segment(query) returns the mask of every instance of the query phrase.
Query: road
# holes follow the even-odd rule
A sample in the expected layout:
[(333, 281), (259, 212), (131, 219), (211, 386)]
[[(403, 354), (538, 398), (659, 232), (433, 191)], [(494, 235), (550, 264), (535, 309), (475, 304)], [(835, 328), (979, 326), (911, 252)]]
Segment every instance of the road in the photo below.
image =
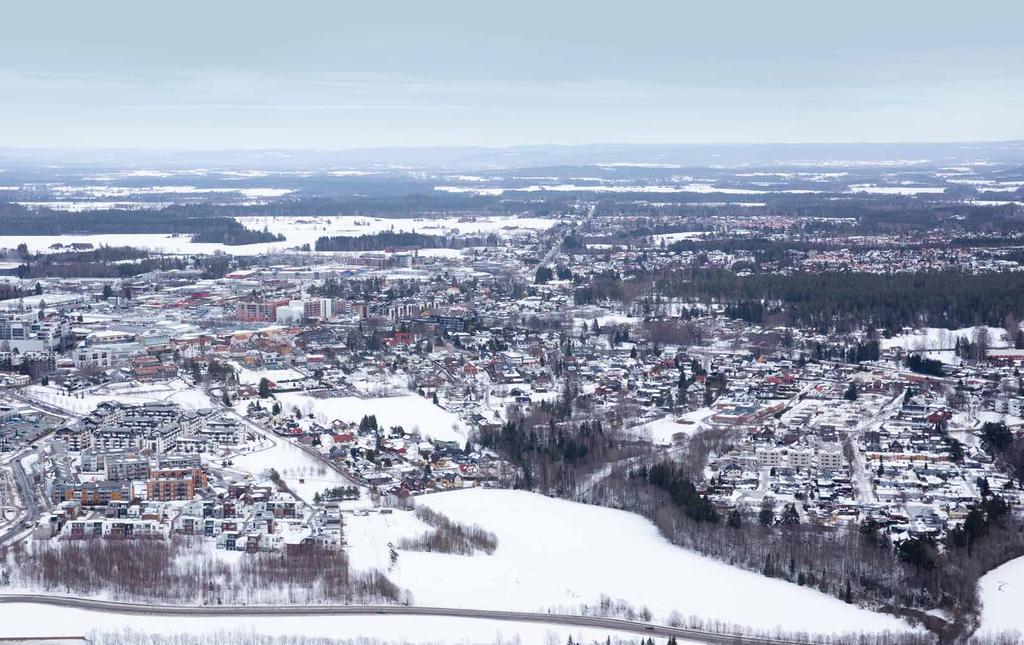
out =
[(65, 420), (66, 422), (74, 418), (79, 418), (85, 415), (80, 415), (66, 409), (42, 401), (28, 395), (20, 391), (15, 391), (11, 393), (11, 397), (25, 404)]
[(802, 642), (781, 639), (721, 634), (692, 629), (611, 618), (535, 612), (388, 605), (374, 606), (176, 606), (129, 603), (41, 594), (7, 595), (0, 595), (0, 604), (32, 603), (94, 611), (138, 615), (195, 616), (370, 616), (378, 615), (419, 616), (482, 619), (593, 628), (652, 636), (683, 638), (690, 641), (711, 644), (796, 645)]
[(34, 489), (20, 462), (20, 457), (11, 461), (11, 468), (21, 496), (25, 511), (23, 515), (7, 530), (0, 534), (0, 544), (6, 543), (25, 531), (25, 522), (36, 522), (40, 516), (40, 512)]
[[(340, 475), (351, 484), (360, 488), (365, 487), (359, 481), (342, 467), (324, 457), (321, 453), (310, 446), (278, 436), (261, 425), (239, 413), (232, 407), (224, 405), (220, 397), (208, 392), (213, 407), (221, 409), (227, 414), (249, 429), (255, 434), (270, 442), (274, 447), (280, 442), (286, 442), (306, 452), (311, 458)], [(236, 456), (245, 456), (245, 452)], [(295, 492), (291, 493), (298, 498)], [(309, 502), (299, 499), (305, 503)]]
[(869, 471), (862, 452), (856, 449), (856, 445), (866, 432), (876, 430), (898, 410), (905, 394), (905, 389), (901, 391), (880, 408), (878, 412), (862, 422), (850, 433), (849, 438), (854, 443), (854, 461), (851, 465), (853, 477), (853, 482), (857, 489), (857, 499), (861, 502), (876, 503), (877, 499), (872, 483), (872, 477)]
[[(35, 487), (30, 480), (21, 463), (22, 458), (30, 454), (33, 449), (27, 448), (5, 456), (0, 461), (4, 468), (10, 468), (20, 492), (24, 512), (16, 523), (0, 534), (0, 545), (23, 538), (26, 531), (25, 522), (35, 523), (39, 518), (41, 513)], [(32, 407), (63, 419), (62, 423), (52, 426), (33, 439), (32, 443), (35, 444), (53, 433), (74, 417), (70, 412), (36, 400), (19, 391), (9, 393), (12, 398)]]
[[(548, 250), (538, 264), (536, 268), (545, 267), (549, 268), (553, 266), (560, 255), (562, 250), (562, 245), (563, 235), (559, 232), (552, 247)], [(582, 219), (577, 226), (581, 228), (588, 223), (595, 213), (597, 204), (593, 203), (586, 206), (587, 210)], [(526, 267), (524, 274), (528, 282), (532, 282), (533, 278), (533, 273), (531, 273), (531, 267)]]

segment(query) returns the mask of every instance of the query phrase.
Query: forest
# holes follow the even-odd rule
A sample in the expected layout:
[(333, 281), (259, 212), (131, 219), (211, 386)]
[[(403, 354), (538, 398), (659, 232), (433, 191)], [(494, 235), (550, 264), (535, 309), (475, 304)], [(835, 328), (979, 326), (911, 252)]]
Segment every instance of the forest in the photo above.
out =
[(4, 235), (21, 236), (87, 234), (149, 234), (190, 235), (195, 242), (213, 242), (236, 245), (284, 240), (282, 236), (263, 231), (250, 230), (231, 216), (211, 214), (211, 207), (203, 206), (175, 205), (160, 209), (128, 211), (112, 209), (74, 213), (45, 209), (30, 209), (16, 204), (0, 203), (0, 218), (4, 223)]
[(785, 324), (817, 328), (823, 331), (851, 331), (869, 326), (895, 333), (905, 326), (927, 326), (957, 328), (978, 325), (1002, 326), (1008, 316), (1019, 317), (1024, 295), (1024, 274), (1015, 272), (992, 274), (969, 274), (951, 271), (910, 274), (887, 274), (844, 272), (739, 275), (727, 270), (694, 268), (690, 269), (639, 273), (633, 278), (624, 280), (618, 276), (598, 276), (576, 291), (576, 303), (583, 304), (610, 299), (630, 304), (647, 294), (657, 294), (661, 298), (680, 298), (698, 302), (724, 304), (727, 315), (758, 324)]
[(91, 250), (28, 254), (17, 270), (18, 277), (23, 279), (53, 277), (127, 278), (158, 270), (186, 269), (189, 263), (184, 258), (156, 256), (145, 250), (129, 247), (115, 247), (101, 246)]

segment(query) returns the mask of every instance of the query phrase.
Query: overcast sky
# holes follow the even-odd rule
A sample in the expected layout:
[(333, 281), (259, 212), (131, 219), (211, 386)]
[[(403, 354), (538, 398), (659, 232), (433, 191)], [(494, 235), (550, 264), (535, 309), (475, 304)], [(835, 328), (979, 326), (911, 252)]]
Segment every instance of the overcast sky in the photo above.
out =
[(1024, 139), (1024, 3), (1019, 0), (961, 2), (899, 0), (847, 2), (602, 1), (398, 2), (178, 0), (174, 2), (50, 0), (4, 4), (0, 53), (0, 146), (188, 148), (339, 148), (405, 145), (496, 145), (605, 142), (682, 143), (856, 141), (948, 141)]

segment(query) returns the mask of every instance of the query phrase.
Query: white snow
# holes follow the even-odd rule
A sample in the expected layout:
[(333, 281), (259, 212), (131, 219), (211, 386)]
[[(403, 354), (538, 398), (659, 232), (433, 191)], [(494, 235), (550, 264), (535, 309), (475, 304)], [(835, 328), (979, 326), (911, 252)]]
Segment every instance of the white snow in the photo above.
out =
[(147, 195), (210, 194), (226, 194), (237, 193), (247, 198), (278, 197), (291, 193), (291, 189), (259, 187), (255, 188), (240, 187), (222, 188), (199, 187), (188, 185), (169, 185), (140, 187), (100, 185), (72, 186), (62, 185), (50, 187), (51, 192), (61, 195), (94, 197), (99, 198), (122, 197), (133, 197)]
[(982, 605), (979, 635), (992, 634), (1004, 631), (1017, 631), (1019, 638), (1024, 636), (1024, 619), (1021, 612), (1024, 607), (1024, 556), (1010, 561), (984, 575), (979, 581), (979, 593)]
[(418, 430), (421, 435), (440, 441), (455, 441), (464, 445), (468, 431), (467, 425), (455, 415), (435, 405), (429, 400), (414, 394), (376, 398), (343, 397), (337, 398), (317, 398), (301, 393), (281, 393), (276, 396), (286, 411), (296, 406), (306, 417), (310, 411), (322, 422), (330, 422), (336, 419), (357, 424), (365, 415), (375, 415), (380, 426), (386, 428), (401, 426), (408, 432)]
[(106, 234), (98, 235), (76, 234), (66, 235), (19, 236), (0, 236), (0, 248), (16, 248), (18, 244), (25, 243), (29, 250), (34, 253), (56, 252), (60, 249), (49, 249), (52, 244), (90, 243), (97, 248), (103, 245), (115, 247), (120, 246), (129, 246), (163, 253), (208, 255), (219, 252), (237, 255), (258, 255), (272, 250), (288, 248), (295, 245), (290, 241), (231, 246), (220, 243), (196, 243), (191, 241), (191, 236), (187, 235), (177, 236), (161, 234)]
[[(910, 333), (898, 335), (888, 339), (884, 338), (879, 341), (880, 347), (884, 349), (899, 347), (909, 351), (927, 351), (927, 357), (947, 363), (953, 363), (959, 360), (953, 351), (934, 351), (938, 350), (952, 350), (956, 345), (958, 338), (971, 342), (975, 342), (978, 327), (969, 327), (958, 329), (949, 329), (929, 327), (916, 330)], [(995, 327), (987, 327), (989, 347), (997, 348), (1009, 346), (1005, 330)]]
[(172, 202), (139, 201), (20, 201), (15, 203), (30, 209), (36, 209), (47, 208), (52, 210), (77, 213), (98, 210), (150, 210), (163, 208), (172, 205)]
[(802, 194), (819, 193), (823, 191), (815, 190), (791, 189), (771, 190), (716, 187), (710, 184), (693, 183), (689, 184), (655, 185), (633, 184), (603, 184), (555, 184), (535, 185), (513, 188), (441, 185), (433, 187), (435, 191), (453, 193), (470, 193), (484, 195), (499, 195), (509, 192), (577, 192), (622, 193), (645, 193), (660, 194), (691, 193), (702, 194), (715, 193), (739, 195), (759, 195), (775, 193)]
[[(402, 551), (389, 577), (398, 585), (411, 591), (415, 605), (525, 610), (579, 610), (581, 605), (597, 605), (603, 593), (613, 599), (624, 599), (637, 609), (648, 606), (657, 620), (666, 620), (674, 611), (756, 628), (834, 632), (908, 630), (908, 625), (897, 618), (864, 610), (811, 590), (726, 565), (669, 544), (650, 521), (627, 512), (576, 503), (521, 491), (476, 488), (417, 497), (417, 501), (459, 522), (478, 525), (498, 535), (498, 548), (493, 555), (460, 556)], [(379, 541), (393, 541), (402, 534), (414, 534), (422, 527), (395, 519)], [(354, 564), (377, 564), (357, 550)], [(354, 544), (367, 533), (356, 524), (351, 535)]]
[(151, 402), (174, 403), (188, 409), (202, 409), (214, 407), (209, 398), (201, 389), (193, 388), (183, 381), (175, 380), (153, 383), (118, 383), (95, 387), (83, 392), (77, 392), (69, 396), (57, 387), (36, 385), (25, 388), (23, 392), (36, 401), (56, 407), (74, 414), (84, 415), (93, 411), (99, 403), (106, 401), (117, 401), (122, 403), (135, 404)]
[(308, 244), (312, 248), (320, 236), (354, 236), (375, 234), (384, 231), (413, 232), (436, 235), (466, 234), (483, 235), (492, 233), (502, 237), (524, 234), (547, 229), (558, 223), (555, 219), (524, 217), (476, 217), (469, 221), (462, 221), (456, 217), (430, 219), (420, 218), (384, 218), (342, 216), (338, 217), (244, 217), (235, 218), (247, 228), (261, 231), (266, 227), (270, 232), (284, 234), (286, 241), (229, 246), (219, 243), (193, 243), (190, 235), (176, 236), (161, 234), (57, 235), (31, 236), (0, 236), (0, 248), (14, 248), (25, 242), (30, 252), (55, 252), (49, 248), (52, 244), (90, 243), (96, 246), (131, 246), (158, 252), (177, 254), (210, 254), (221, 252), (236, 255), (258, 255)]
[(708, 233), (704, 231), (687, 231), (683, 232), (679, 232), (662, 234), (651, 236), (656, 243), (663, 241), (668, 244), (678, 241), (696, 239), (700, 238)]
[(945, 187), (909, 186), (879, 186), (871, 184), (854, 184), (849, 186), (849, 192), (856, 193), (876, 194), (885, 195), (908, 195), (910, 196), (920, 194), (941, 194), (945, 191)]
[(691, 436), (703, 429), (702, 422), (716, 412), (710, 408), (700, 408), (675, 418), (670, 415), (640, 425), (629, 429), (630, 433), (649, 440), (657, 444), (665, 444), (672, 443), (676, 435), (680, 434)]
[(258, 384), (263, 377), (274, 383), (282, 383), (290, 381), (298, 381), (304, 378), (303, 374), (292, 368), (272, 369), (255, 370), (235, 365), (240, 384)]
[(602, 642), (609, 636), (631, 643), (639, 640), (639, 636), (596, 629), (480, 619), (414, 616), (204, 616), (194, 617), (123, 614), (57, 607), (27, 602), (0, 605), (0, 637), (83, 636), (92, 631), (118, 632), (125, 629), (165, 636), (176, 634), (224, 634), (224, 642), (229, 642), (232, 632), (252, 633), (283, 637), (298, 636), (344, 639), (368, 638), (373, 643), (404, 643), (459, 644), (505, 642), (565, 644), (571, 634), (575, 642)]
[(308, 243), (313, 246), (317, 238), (324, 236), (341, 236), (350, 237), (375, 234), (387, 231), (398, 232), (413, 232), (435, 235), (447, 235), (454, 234), (473, 235), (494, 233), (499, 235), (544, 230), (558, 224), (557, 220), (532, 217), (514, 217), (482, 216), (464, 220), (458, 217), (420, 218), (382, 218), (355, 216), (334, 216), (330, 217), (247, 217), (237, 218), (240, 223), (253, 230), (261, 230), (265, 228), (271, 232), (284, 234), (288, 239), (287, 247)]
[(238, 456), (231, 457), (232, 465), (230, 470), (246, 472), (260, 478), (267, 478), (271, 469), (276, 470), (287, 485), (294, 493), (307, 502), (311, 501), (315, 493), (338, 486), (353, 486), (352, 482), (346, 479), (338, 472), (330, 468), (320, 460), (289, 440), (278, 437), (269, 437), (251, 452)]

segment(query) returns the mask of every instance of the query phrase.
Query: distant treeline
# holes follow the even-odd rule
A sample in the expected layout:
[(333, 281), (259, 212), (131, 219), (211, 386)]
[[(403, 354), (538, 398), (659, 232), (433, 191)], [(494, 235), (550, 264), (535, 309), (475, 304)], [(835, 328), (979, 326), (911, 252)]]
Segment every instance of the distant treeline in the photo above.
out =
[[(750, 214), (801, 217), (811, 220), (803, 227), (806, 232), (840, 230), (860, 234), (904, 233), (944, 227), (951, 231), (963, 233), (1019, 231), (1024, 218), (1024, 208), (1013, 204), (979, 205), (960, 202), (952, 195), (919, 195), (915, 197), (898, 195), (844, 194), (842, 199), (835, 199), (835, 194), (773, 194), (749, 195), (678, 193), (658, 194), (658, 205), (647, 203), (651, 195), (620, 193), (613, 196), (603, 196), (595, 212), (596, 217), (619, 216), (698, 217), (730, 217), (749, 225)], [(839, 219), (856, 219), (856, 227), (852, 231), (847, 224)], [(738, 205), (752, 200), (765, 205), (758, 207)], [(729, 204), (724, 206), (706, 206), (707, 201)], [(835, 218), (836, 222), (820, 221), (821, 218)], [(1015, 193), (1024, 197), (1024, 188)]]
[(271, 233), (265, 228), (261, 231), (254, 230), (246, 228), (233, 219), (216, 218), (211, 221), (218, 223), (213, 226), (204, 226), (202, 230), (192, 235), (192, 242), (217, 243), (232, 246), (260, 243), (285, 241), (285, 235)]
[(19, 286), (15, 284), (5, 283), (0, 283), (0, 300), (6, 300), (25, 297), (34, 293), (33, 291), (23, 289)]
[(597, 277), (577, 291), (577, 303), (599, 302), (604, 299), (637, 300), (648, 294), (656, 294), (661, 298), (678, 298), (723, 305), (728, 315), (755, 323), (783, 323), (827, 329), (854, 329), (868, 324), (880, 329), (897, 330), (904, 326), (929, 326), (955, 328), (984, 324), (1000, 327), (1009, 315), (1019, 319), (1024, 297), (1024, 273), (1014, 272), (974, 275), (950, 271), (912, 274), (884, 274), (839, 272), (739, 275), (729, 271), (714, 269), (688, 269), (675, 271), (646, 272), (627, 282), (612, 276)]
[(341, 236), (319, 237), (315, 244), (315, 251), (377, 251), (394, 248), (447, 248), (458, 249), (476, 246), (497, 246), (498, 238), (493, 234), (483, 237), (446, 236), (422, 234), (414, 232), (403, 232), (383, 231), (378, 233), (353, 237)]
[(32, 210), (16, 204), (0, 204), (0, 215), (5, 235), (21, 236), (81, 234), (163, 234), (192, 236), (194, 241), (239, 244), (273, 241), (279, 241), (284, 238), (265, 231), (254, 231), (247, 228), (232, 217), (211, 214), (208, 208), (200, 206), (173, 206), (156, 210), (102, 210), (74, 213), (46, 209)]
[(157, 270), (185, 269), (189, 266), (186, 260), (179, 258), (152, 256), (148, 251), (131, 247), (112, 247), (102, 246), (94, 250), (30, 255), (17, 269), (17, 276), (23, 279), (53, 277), (126, 278)]

